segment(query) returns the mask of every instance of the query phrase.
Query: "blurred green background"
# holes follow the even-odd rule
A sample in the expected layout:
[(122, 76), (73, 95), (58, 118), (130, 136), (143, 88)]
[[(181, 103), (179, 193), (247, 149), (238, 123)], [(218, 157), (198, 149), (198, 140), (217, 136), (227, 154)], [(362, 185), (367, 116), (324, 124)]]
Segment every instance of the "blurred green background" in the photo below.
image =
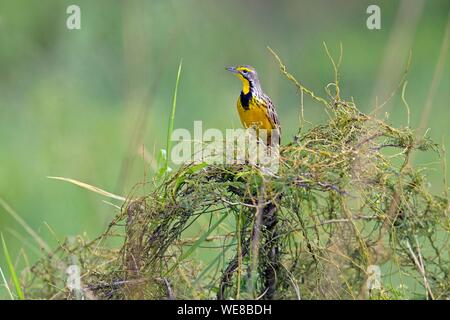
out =
[[(324, 87), (333, 80), (333, 69), (323, 47), (324, 40), (336, 58), (339, 53), (339, 42), (343, 43), (344, 55), (341, 71), (341, 91), (344, 98), (353, 98), (362, 111), (369, 112), (374, 109), (376, 98), (383, 102), (396, 87), (404, 71), (410, 49), (413, 53), (406, 94), (411, 110), (411, 127), (430, 127), (429, 135), (450, 150), (449, 126), (450, 76), (449, 54), (445, 50), (450, 40), (445, 34), (449, 16), (450, 4), (448, 0), (360, 1), (208, 1), (204, 0), (138, 1), (121, 1), (1, 0), (0, 7), (0, 196), (52, 247), (66, 236), (86, 233), (91, 239), (102, 231), (116, 212), (101, 196), (63, 182), (47, 179), (47, 175), (71, 177), (122, 195), (127, 195), (135, 184), (151, 177), (151, 165), (141, 156), (144, 145), (149, 154), (164, 147), (178, 62), (183, 59), (175, 126), (192, 129), (194, 120), (202, 120), (204, 128), (228, 128), (240, 126), (235, 104), (240, 88), (239, 81), (223, 69), (228, 65), (251, 64), (258, 70), (263, 87), (277, 106), (283, 128), (283, 142), (289, 141), (296, 132), (299, 124), (299, 97), (294, 87), (280, 74), (278, 65), (266, 48), (272, 47), (298, 80), (321, 96), (326, 96)], [(12, 256), (22, 262), (22, 252), (33, 262), (39, 255), (36, 244), (16, 221), (0, 206), (0, 230), (4, 235)], [(443, 189), (443, 175), (437, 155), (432, 153), (415, 157), (415, 163), (429, 167), (430, 187), (439, 194)], [(407, 118), (399, 90), (379, 115), (389, 114), (389, 122), (397, 126), (406, 126)], [(305, 97), (306, 119), (316, 125), (328, 119), (322, 106)], [(376, 3), (381, 7), (381, 31), (366, 28), (367, 6)], [(66, 9), (72, 3), (81, 7), (81, 30), (68, 30)], [(0, 253), (0, 265), (5, 271), (4, 256)]]

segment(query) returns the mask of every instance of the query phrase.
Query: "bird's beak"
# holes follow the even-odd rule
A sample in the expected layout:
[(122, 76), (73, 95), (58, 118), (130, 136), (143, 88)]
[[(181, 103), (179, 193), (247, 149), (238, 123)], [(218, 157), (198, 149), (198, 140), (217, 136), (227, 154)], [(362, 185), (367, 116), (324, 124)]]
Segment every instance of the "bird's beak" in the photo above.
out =
[(225, 68), (228, 72), (229, 71), (233, 73), (239, 73), (238, 69), (237, 71), (235, 67), (227, 67)]

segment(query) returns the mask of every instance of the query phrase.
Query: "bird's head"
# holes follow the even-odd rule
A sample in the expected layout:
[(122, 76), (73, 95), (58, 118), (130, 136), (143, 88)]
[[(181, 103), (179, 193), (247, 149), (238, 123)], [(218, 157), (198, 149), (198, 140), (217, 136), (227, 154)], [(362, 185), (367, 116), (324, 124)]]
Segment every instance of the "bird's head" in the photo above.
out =
[(259, 86), (259, 82), (258, 77), (256, 70), (252, 67), (248, 65), (240, 65), (242, 66), (232, 67), (228, 67), (225, 69), (237, 75), (241, 80), (243, 84), (243, 92), (247, 94), (250, 90), (250, 89), (256, 87), (254, 86)]

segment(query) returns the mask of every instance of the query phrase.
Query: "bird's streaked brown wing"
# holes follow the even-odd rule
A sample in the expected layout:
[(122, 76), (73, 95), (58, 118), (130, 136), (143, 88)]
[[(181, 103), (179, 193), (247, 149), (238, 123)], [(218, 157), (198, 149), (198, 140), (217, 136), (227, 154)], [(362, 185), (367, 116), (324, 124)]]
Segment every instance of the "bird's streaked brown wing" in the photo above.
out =
[(271, 123), (273, 129), (277, 129), (278, 130), (277, 135), (278, 133), (278, 144), (282, 143), (281, 142), (281, 127), (278, 116), (277, 112), (273, 103), (270, 98), (266, 95), (264, 95), (263, 98), (265, 100), (265, 104), (267, 109), (267, 114)]
[(264, 98), (265, 102), (266, 100), (267, 111), (270, 121), (274, 130), (275, 129), (281, 130), (281, 128), (277, 112), (274, 105), (268, 96), (265, 95)]

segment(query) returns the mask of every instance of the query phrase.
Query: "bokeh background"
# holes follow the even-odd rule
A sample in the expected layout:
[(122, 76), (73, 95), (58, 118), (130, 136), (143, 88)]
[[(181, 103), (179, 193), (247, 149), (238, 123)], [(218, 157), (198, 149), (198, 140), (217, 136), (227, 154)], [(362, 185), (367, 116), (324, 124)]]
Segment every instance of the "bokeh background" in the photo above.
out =
[[(395, 90), (405, 70), (410, 50), (412, 56), (405, 96), (411, 108), (411, 127), (430, 128), (429, 135), (450, 150), (449, 125), (450, 107), (449, 0), (360, 1), (241, 1), (171, 0), (167, 1), (63, 0), (1, 0), (0, 5), (0, 201), (0, 229), (19, 268), (28, 260), (31, 264), (40, 254), (37, 244), (5, 209), (8, 205), (34, 230), (52, 246), (67, 236), (85, 233), (91, 239), (105, 228), (116, 212), (101, 196), (63, 182), (48, 179), (47, 176), (63, 176), (77, 179), (121, 195), (127, 195), (137, 183), (151, 179), (152, 171), (151, 156), (164, 147), (178, 63), (183, 59), (175, 126), (192, 129), (194, 120), (202, 120), (204, 128), (226, 129), (241, 126), (234, 105), (241, 86), (223, 67), (238, 64), (250, 64), (258, 69), (263, 87), (277, 105), (283, 129), (283, 141), (288, 142), (299, 128), (299, 97), (294, 87), (280, 74), (278, 65), (267, 49), (273, 47), (296, 78), (319, 95), (326, 96), (324, 87), (333, 80), (333, 69), (323, 47), (324, 40), (334, 56), (338, 56), (340, 42), (345, 50), (341, 70), (341, 91), (344, 98), (353, 99), (363, 112), (372, 112), (378, 99), (380, 104)], [(439, 194), (443, 189), (442, 164), (435, 153), (415, 157), (415, 163), (429, 168), (430, 187)], [(389, 116), (389, 122), (397, 126), (407, 126), (407, 116), (399, 89), (380, 113), (381, 117)], [(327, 116), (321, 105), (305, 97), (305, 118), (315, 125), (326, 122)], [(381, 7), (381, 31), (366, 28), (367, 6), (375, 3)], [(81, 7), (81, 30), (68, 30), (66, 9), (72, 3)], [(5, 260), (1, 252), (0, 265), (5, 271)], [(0, 286), (0, 298), (5, 293)]]

